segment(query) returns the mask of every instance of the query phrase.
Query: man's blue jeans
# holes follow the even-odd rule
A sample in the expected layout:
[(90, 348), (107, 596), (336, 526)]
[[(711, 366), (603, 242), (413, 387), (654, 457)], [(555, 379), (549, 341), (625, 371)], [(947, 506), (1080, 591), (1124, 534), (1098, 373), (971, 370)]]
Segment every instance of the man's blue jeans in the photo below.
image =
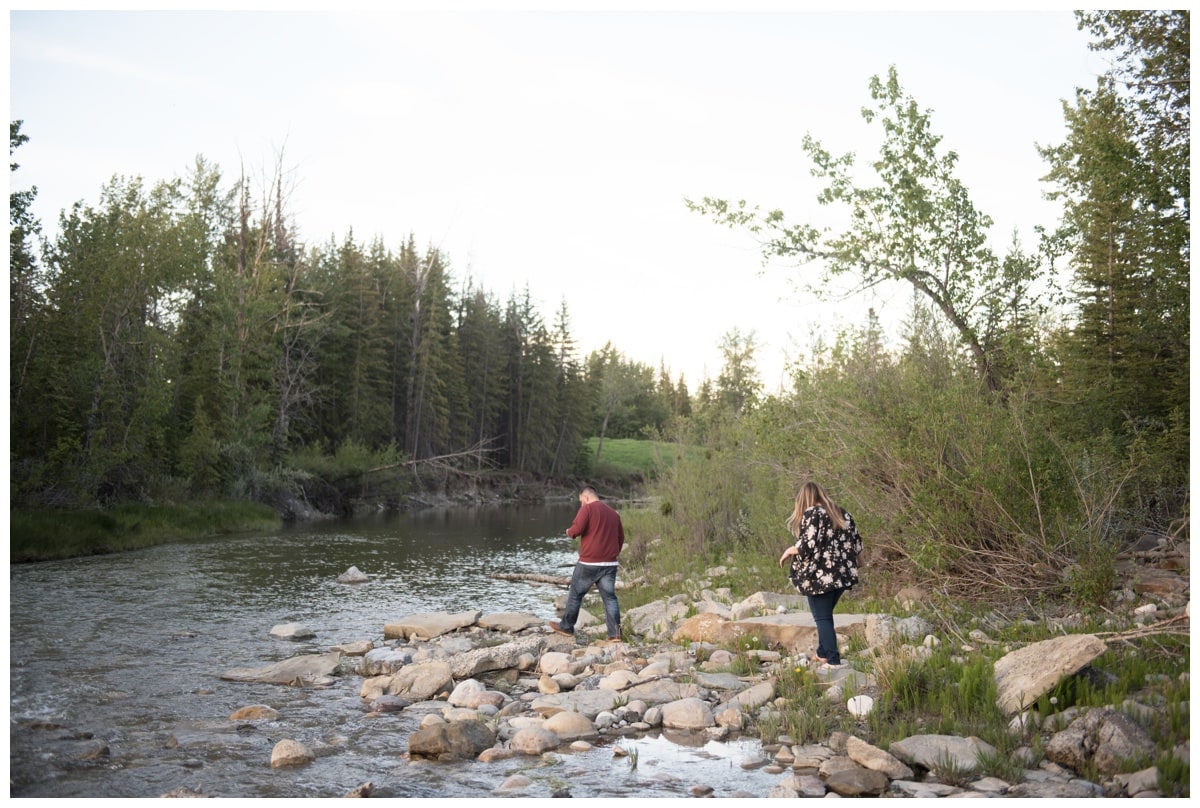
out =
[(806, 596), (817, 629), (818, 643), (816, 650), (817, 656), (826, 660), (831, 664), (837, 664), (841, 663), (834, 626), (833, 611), (844, 590), (838, 589), (823, 594)]
[(619, 606), (615, 591), (617, 565), (593, 565), (576, 563), (570, 583), (567, 602), (559, 625), (564, 631), (573, 632), (583, 599), (592, 586), (596, 586), (600, 594), (604, 610), (608, 638), (620, 638), (620, 615)]

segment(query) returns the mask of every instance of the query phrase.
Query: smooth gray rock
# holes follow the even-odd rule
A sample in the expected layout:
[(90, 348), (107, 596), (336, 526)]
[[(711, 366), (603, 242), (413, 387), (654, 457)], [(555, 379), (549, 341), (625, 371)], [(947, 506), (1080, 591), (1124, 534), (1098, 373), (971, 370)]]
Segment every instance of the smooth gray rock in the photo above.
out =
[(410, 615), (385, 625), (384, 630), (384, 639), (419, 640), (426, 640), (475, 625), (482, 613), (478, 611), (455, 613), (426, 613)]
[(219, 676), (224, 681), (251, 682), (306, 686), (322, 686), (332, 683), (332, 677), (340, 663), (340, 654), (334, 650), (323, 654), (315, 655), (303, 655), (259, 668), (241, 668), (229, 670)]
[(1092, 635), (1081, 634), (1057, 637), (1028, 645), (1006, 655), (994, 663), (994, 677), (997, 687), (997, 704), (1007, 715), (1013, 715), (1029, 707), (1065, 677), (1076, 673), (1106, 651), (1107, 647), (1104, 641)]
[(892, 743), (889, 747), (888, 751), (902, 761), (910, 765), (915, 765), (931, 771), (945, 759), (962, 768), (978, 768), (978, 757), (981, 752), (995, 753), (995, 748), (979, 738), (929, 734), (912, 736)]

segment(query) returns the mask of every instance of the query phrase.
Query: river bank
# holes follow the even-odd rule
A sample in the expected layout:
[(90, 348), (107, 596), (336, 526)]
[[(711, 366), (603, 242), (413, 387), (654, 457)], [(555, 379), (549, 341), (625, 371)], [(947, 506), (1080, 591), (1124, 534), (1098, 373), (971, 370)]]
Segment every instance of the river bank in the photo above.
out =
[[(478, 796), (597, 796), (591, 784), (570, 780), (571, 760), (585, 757), (617, 777), (652, 771), (657, 761), (640, 753), (640, 740), (664, 738), (685, 748), (741, 743), (735, 764), (755, 777), (674, 779), (665, 792), (681, 796), (778, 797), (862, 796), (941, 797), (962, 795), (1058, 798), (1160, 796), (1181, 784), (1150, 762), (1161, 758), (1147, 729), (1162, 691), (1151, 684), (1119, 705), (1104, 707), (1058, 703), (1065, 684), (1090, 676), (1112, 642), (1062, 622), (1044, 627), (1047, 640), (1005, 643), (1005, 651), (986, 666), (991, 686), (965, 696), (961, 709), (1004, 718), (1001, 738), (887, 727), (897, 665), (931, 664), (940, 646), (954, 642), (921, 616), (836, 615), (841, 644), (857, 649), (850, 664), (834, 668), (819, 666), (809, 650), (816, 632), (800, 596), (759, 592), (734, 604), (727, 593), (707, 591), (701, 601), (663, 600), (629, 610), (621, 642), (605, 641), (602, 621), (585, 611), (575, 638), (549, 633), (544, 620), (531, 614), (466, 612), (413, 614), (384, 624), (382, 641), (363, 639), (262, 667), (227, 671), (222, 679), (318, 689), (330, 686), (336, 677), (355, 677), (366, 717), (385, 726), (405, 714), (417, 727), (395, 745), (402, 767), (360, 784), (344, 796), (406, 796), (407, 773), (441, 767), (461, 778), (463, 765), (476, 770)], [(265, 705), (246, 704), (229, 718), (275, 739), (267, 764), (297, 778), (321, 756), (339, 754), (288, 736), (289, 717)], [(972, 646), (957, 647), (953, 656), (988, 659), (977, 650), (999, 642), (974, 629)], [(272, 636), (302, 640), (313, 636), (303, 625), (274, 626)], [(366, 584), (369, 578), (352, 568), (340, 580)], [(1187, 743), (1169, 750), (1169, 759), (1187, 761)], [(1145, 621), (1130, 620), (1131, 631), (1147, 631)], [(963, 671), (979, 666), (961, 660)]]
[[(356, 499), (341, 496), (310, 496), (303, 491), (277, 495), (270, 503), (225, 500), (178, 504), (128, 503), (93, 509), (10, 510), (10, 563), (26, 563), (135, 550), (171, 542), (275, 529), (284, 524), (327, 521), (379, 513), (396, 513), (427, 508), (536, 503), (573, 503), (583, 481), (568, 479), (543, 479), (527, 474), (485, 473), (426, 480), (425, 486), (399, 497)], [(638, 496), (635, 482), (610, 483), (615, 498)]]

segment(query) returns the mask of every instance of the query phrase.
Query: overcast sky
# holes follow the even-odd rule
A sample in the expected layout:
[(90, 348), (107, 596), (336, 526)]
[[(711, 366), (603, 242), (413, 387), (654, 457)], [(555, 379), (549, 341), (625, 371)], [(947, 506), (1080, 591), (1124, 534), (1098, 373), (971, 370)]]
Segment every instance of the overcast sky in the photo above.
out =
[(756, 335), (760, 369), (769, 390), (777, 387), (785, 360), (805, 355), (815, 333), (831, 339), (837, 326), (862, 326), (868, 305), (895, 323), (909, 310), (908, 294), (819, 306), (788, 282), (796, 270), (762, 266), (755, 242), (686, 211), (684, 198), (724, 197), (784, 210), (791, 222), (820, 216), (800, 140), (809, 132), (834, 152), (855, 151), (862, 160), (875, 156), (880, 132), (862, 121), (870, 78), (895, 65), (904, 89), (933, 114), (933, 127), (960, 156), (961, 175), (979, 208), (994, 218), (993, 246), (1003, 253), (1015, 229), (1032, 248), (1034, 225), (1055, 225), (1058, 210), (1042, 199), (1046, 166), (1035, 149), (1064, 139), (1062, 105), (1106, 67), (1067, 9), (1041, 12), (715, 11), (522, 11), (514, 10), (301, 12), (45, 11), (28, 6), (10, 14), (10, 120), (20, 119), (30, 142), (17, 151), (13, 188), (38, 187), (36, 213), (51, 233), (60, 212), (81, 200), (93, 204), (112, 175), (141, 176), (148, 184), (186, 174), (198, 154), (220, 166), (226, 178), (270, 175), (281, 159), (291, 184), (290, 208), (302, 239), (311, 246), (352, 234), (362, 244), (380, 236), (393, 250), (409, 237), (447, 252), (455, 279), (471, 278), (502, 300), (528, 287), (549, 324), (565, 299), (582, 355), (610, 341), (627, 357), (685, 376), (692, 390), (719, 373), (721, 336), (736, 328)]

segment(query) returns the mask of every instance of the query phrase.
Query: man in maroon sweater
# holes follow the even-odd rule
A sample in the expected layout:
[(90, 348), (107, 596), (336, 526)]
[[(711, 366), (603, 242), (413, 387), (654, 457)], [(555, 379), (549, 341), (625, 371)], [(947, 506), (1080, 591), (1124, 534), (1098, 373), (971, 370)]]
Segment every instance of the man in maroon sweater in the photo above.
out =
[(570, 582), (568, 597), (561, 621), (548, 623), (555, 632), (573, 636), (576, 622), (583, 598), (593, 585), (597, 586), (603, 605), (609, 642), (620, 641), (620, 611), (615, 589), (618, 556), (624, 544), (624, 532), (620, 516), (612, 507), (600, 501), (594, 489), (590, 486), (584, 488), (578, 496), (581, 506), (572, 524), (566, 531), (568, 537), (581, 537), (579, 557)]

